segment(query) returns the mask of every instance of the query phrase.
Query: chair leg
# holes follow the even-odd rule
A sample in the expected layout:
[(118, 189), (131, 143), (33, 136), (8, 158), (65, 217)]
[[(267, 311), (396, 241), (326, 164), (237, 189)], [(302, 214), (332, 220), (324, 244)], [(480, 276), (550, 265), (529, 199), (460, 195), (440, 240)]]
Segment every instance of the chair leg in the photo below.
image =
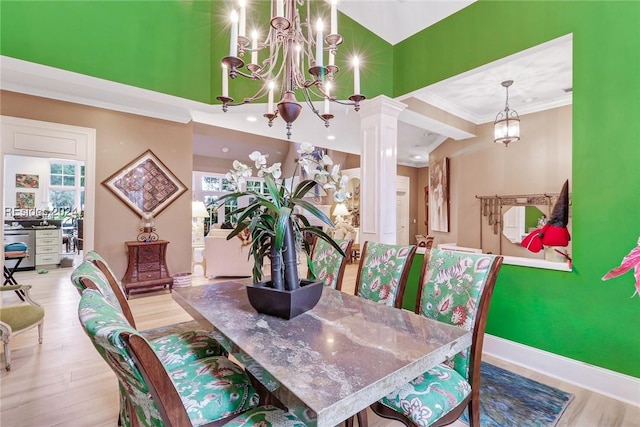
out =
[(3, 345), (4, 349), (5, 359), (5, 368), (8, 372), (11, 368), (11, 357), (10, 346), (8, 341), (4, 341)]
[(42, 321), (39, 325), (38, 323), (38, 340), (39, 344), (42, 344), (43, 338), (43, 323)]

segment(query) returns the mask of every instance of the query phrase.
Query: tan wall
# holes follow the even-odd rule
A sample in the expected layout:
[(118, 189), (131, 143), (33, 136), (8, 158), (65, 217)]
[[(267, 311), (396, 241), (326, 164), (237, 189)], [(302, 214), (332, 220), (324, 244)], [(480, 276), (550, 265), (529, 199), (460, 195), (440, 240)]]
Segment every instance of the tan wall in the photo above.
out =
[(397, 165), (397, 175), (402, 176), (406, 176), (410, 178), (409, 199), (409, 243), (414, 244), (416, 243), (415, 239), (415, 235), (418, 234), (419, 226), (418, 220), (420, 201), (418, 196), (420, 187), (418, 179), (418, 168), (401, 165)]
[(233, 160), (229, 159), (225, 159), (193, 155), (193, 171), (198, 171), (205, 172), (226, 174), (228, 172), (232, 169)]
[(429, 231), (425, 222), (426, 220), (426, 214), (424, 192), (424, 187), (429, 185), (429, 167), (418, 168), (417, 181), (416, 198), (418, 201), (418, 213), (417, 230), (416, 234), (421, 234), (428, 235)]
[[(521, 140), (506, 147), (493, 143), (493, 123), (478, 126), (479, 135), (475, 138), (463, 141), (448, 140), (430, 154), (430, 162), (450, 157), (450, 233), (430, 232), (436, 239), (435, 243), (456, 243), (461, 246), (483, 248), (485, 252), (498, 253), (499, 238), (488, 225), (486, 217), (482, 218), (482, 244), (480, 240), (480, 203), (475, 195), (502, 195), (558, 193), (565, 180), (569, 179), (571, 188), (572, 152), (571, 105), (541, 112), (521, 116)], [(503, 254), (521, 256), (530, 253), (503, 238)]]
[[(161, 213), (156, 219), (156, 227), (161, 239), (170, 241), (167, 260), (170, 273), (190, 271), (191, 255), (191, 210), (192, 134), (191, 124), (183, 124), (37, 97), (3, 91), (0, 113), (4, 115), (92, 128), (96, 128), (96, 183), (100, 183), (149, 148), (189, 189)], [(98, 184), (96, 188), (85, 191), (95, 191), (95, 249), (105, 257), (121, 278), (126, 268), (125, 241), (135, 240), (138, 232), (139, 217), (103, 186)]]
[[(416, 243), (415, 238), (415, 234), (426, 234), (424, 223), (424, 208), (423, 187), (428, 184), (428, 174), (426, 180), (421, 174), (419, 168), (401, 165), (397, 165), (397, 175), (402, 176), (406, 176), (410, 178), (410, 187), (409, 192), (410, 196), (409, 217), (409, 241), (412, 245)], [(360, 168), (360, 156), (356, 154), (347, 154), (341, 168), (343, 169)]]

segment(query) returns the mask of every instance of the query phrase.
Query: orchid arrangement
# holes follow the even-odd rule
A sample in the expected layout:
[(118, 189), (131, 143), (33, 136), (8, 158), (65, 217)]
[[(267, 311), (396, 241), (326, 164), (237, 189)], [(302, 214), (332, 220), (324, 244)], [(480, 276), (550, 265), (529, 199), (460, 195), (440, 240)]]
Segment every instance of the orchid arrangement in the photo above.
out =
[[(282, 171), (280, 162), (267, 165), (267, 156), (257, 151), (250, 154), (249, 158), (253, 163), (258, 177), (264, 178), (267, 190), (267, 194), (245, 189), (247, 180), (254, 175), (254, 168), (237, 160), (233, 162), (233, 169), (225, 176), (235, 190), (219, 199), (220, 206), (228, 199), (237, 200), (249, 196), (249, 203), (230, 213), (238, 216), (237, 224), (227, 239), (232, 238), (248, 229), (252, 239), (250, 253), (254, 257), (253, 280), (257, 283), (263, 279), (263, 259), (268, 256), (271, 261), (271, 277), (275, 288), (292, 290), (298, 286), (297, 265), (291, 265), (287, 269), (287, 261), (295, 264), (296, 254), (303, 250), (309, 255), (311, 249), (307, 240), (303, 238), (304, 233), (310, 233), (330, 243), (342, 253), (339, 247), (330, 236), (317, 227), (312, 227), (302, 211), (312, 215), (331, 227), (335, 226), (328, 216), (309, 200), (305, 199), (309, 193), (319, 187), (333, 193), (333, 197), (336, 202), (343, 202), (351, 196), (345, 188), (349, 178), (341, 174), (339, 165), (334, 165), (331, 157), (325, 154), (318, 155), (313, 145), (304, 142), (298, 151), (299, 156), (293, 177), (289, 180), (282, 179)], [(295, 178), (301, 170), (307, 178), (296, 184)], [(295, 268), (295, 277), (291, 276)]]

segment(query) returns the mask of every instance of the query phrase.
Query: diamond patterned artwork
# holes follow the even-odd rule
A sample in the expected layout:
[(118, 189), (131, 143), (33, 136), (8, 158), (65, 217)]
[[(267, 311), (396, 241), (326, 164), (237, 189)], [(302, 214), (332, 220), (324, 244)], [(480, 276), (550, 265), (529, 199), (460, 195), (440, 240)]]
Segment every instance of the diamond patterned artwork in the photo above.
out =
[(101, 183), (141, 217), (144, 212), (149, 212), (156, 216), (182, 194), (186, 191), (186, 186), (149, 150), (125, 166), (110, 177)]

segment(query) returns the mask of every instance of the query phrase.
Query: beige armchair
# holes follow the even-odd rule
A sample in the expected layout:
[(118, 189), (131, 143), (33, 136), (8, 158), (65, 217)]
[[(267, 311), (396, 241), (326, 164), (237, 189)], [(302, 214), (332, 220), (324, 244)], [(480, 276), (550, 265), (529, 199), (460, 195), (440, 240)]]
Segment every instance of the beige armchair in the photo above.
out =
[(22, 304), (6, 306), (0, 308), (0, 338), (4, 344), (5, 363), (5, 367), (8, 372), (11, 368), (11, 358), (10, 341), (12, 337), (38, 326), (38, 342), (42, 344), (43, 326), (45, 312), (43, 307), (32, 299), (30, 293), (31, 285), (11, 285), (0, 287), (0, 292), (15, 291), (19, 292), (23, 297), (27, 304)]
[(211, 229), (207, 237), (205, 237), (205, 246), (204, 255), (206, 262), (206, 270), (205, 275), (208, 277), (218, 276), (241, 277), (247, 277), (252, 275), (253, 264), (253, 257), (249, 257), (250, 245), (250, 241), (245, 241), (237, 237), (227, 240), (228, 234), (234, 230), (227, 229)]

